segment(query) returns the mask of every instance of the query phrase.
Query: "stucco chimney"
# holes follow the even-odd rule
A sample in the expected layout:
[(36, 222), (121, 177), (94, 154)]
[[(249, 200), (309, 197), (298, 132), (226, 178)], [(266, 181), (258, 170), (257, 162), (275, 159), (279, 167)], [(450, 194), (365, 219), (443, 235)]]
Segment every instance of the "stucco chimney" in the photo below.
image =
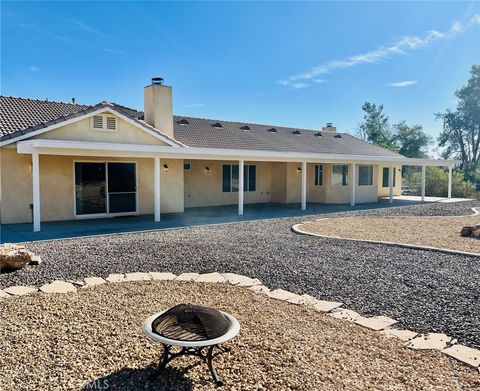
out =
[(172, 137), (173, 137), (173, 119), (172, 96), (172, 87), (163, 85), (163, 79), (159, 77), (154, 77), (150, 86), (144, 87), (144, 114), (145, 122)]
[(325, 131), (336, 132), (336, 127), (334, 127), (332, 123), (326, 123), (326, 126), (322, 128), (322, 131)]

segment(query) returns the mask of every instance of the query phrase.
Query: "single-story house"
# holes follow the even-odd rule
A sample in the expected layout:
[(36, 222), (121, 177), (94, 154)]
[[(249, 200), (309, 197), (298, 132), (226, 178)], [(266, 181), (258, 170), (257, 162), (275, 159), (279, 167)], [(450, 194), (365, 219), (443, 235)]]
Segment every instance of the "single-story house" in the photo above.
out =
[[(385, 196), (392, 198), (401, 193), (401, 165), (421, 165), (425, 179), (425, 166), (447, 166), (451, 170), (456, 161), (419, 159), (411, 159), (340, 132), (329, 123), (321, 131), (172, 115), (172, 88), (163, 84), (163, 78), (153, 78), (151, 85), (144, 88), (144, 112), (104, 101), (95, 105), (86, 105), (1, 96), (0, 105), (0, 220), (2, 224), (33, 222), (33, 230), (39, 232), (41, 221), (67, 220), (137, 214), (153, 214), (155, 221), (160, 221), (162, 213), (181, 212), (190, 207), (238, 204), (238, 213), (242, 216), (245, 203), (299, 203), (303, 211), (309, 203), (359, 203), (374, 202)], [(450, 179), (448, 194), (452, 194)]]

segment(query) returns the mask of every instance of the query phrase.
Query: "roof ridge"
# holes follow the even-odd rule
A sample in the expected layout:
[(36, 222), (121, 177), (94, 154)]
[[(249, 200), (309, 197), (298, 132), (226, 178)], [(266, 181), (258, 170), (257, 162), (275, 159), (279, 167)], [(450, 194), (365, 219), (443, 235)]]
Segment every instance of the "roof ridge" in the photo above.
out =
[(25, 100), (36, 102), (49, 103), (54, 103), (67, 105), (74, 106), (92, 106), (91, 104), (87, 104), (67, 102), (58, 101), (45, 99), (29, 98), (22, 97), (10, 95), (4, 95), (0, 94), (0, 97), (5, 98), (9, 98)]

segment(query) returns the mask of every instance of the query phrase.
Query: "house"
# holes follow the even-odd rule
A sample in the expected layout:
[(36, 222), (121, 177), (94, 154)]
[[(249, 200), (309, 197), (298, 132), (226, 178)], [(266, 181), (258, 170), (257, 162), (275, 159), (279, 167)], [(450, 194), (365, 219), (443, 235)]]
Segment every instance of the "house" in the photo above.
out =
[(172, 88), (163, 84), (163, 79), (155, 78), (144, 90), (144, 113), (114, 103), (102, 102), (93, 106), (2, 96), (0, 118), (0, 220), (2, 224), (32, 222), (34, 231), (39, 231), (41, 222), (115, 216), (130, 214), (153, 214), (155, 221), (160, 221), (162, 213), (181, 212), (190, 207), (238, 204), (238, 213), (242, 216), (245, 203), (299, 203), (303, 211), (309, 203), (357, 203), (376, 202), (379, 197), (399, 195), (401, 191), (401, 165), (422, 165), (424, 175), (426, 165), (447, 166), (450, 172), (455, 161), (419, 159), (409, 159), (336, 130), (330, 123), (321, 130), (312, 130), (179, 116), (174, 116), (172, 108)]

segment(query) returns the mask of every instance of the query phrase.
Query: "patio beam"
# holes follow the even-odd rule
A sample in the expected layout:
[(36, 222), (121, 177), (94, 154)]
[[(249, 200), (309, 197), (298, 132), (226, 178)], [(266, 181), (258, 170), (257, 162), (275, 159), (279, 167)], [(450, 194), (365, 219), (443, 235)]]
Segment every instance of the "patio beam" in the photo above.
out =
[(161, 172), (161, 162), (160, 158), (154, 158), (154, 222), (160, 222), (161, 220), (161, 178), (160, 179)]
[(394, 170), (393, 165), (390, 165), (389, 168), (389, 203), (393, 204), (393, 192), (394, 174)]
[(39, 161), (39, 154), (36, 152), (32, 152), (32, 179), (33, 211), (33, 232), (39, 232), (41, 227), (40, 216), (40, 184)]
[(425, 194), (426, 176), (426, 166), (424, 165), (422, 165), (422, 172), (421, 189), (421, 201), (424, 202), (425, 200)]
[(239, 179), (238, 200), (238, 215), (241, 216), (244, 214), (244, 160), (239, 160)]
[(302, 174), (301, 183), (301, 209), (302, 211), (306, 210), (306, 201), (307, 195), (306, 197), (307, 189), (307, 184), (306, 186), (307, 178), (307, 162), (303, 160), (302, 165), (302, 169), (301, 176)]
[(350, 204), (351, 206), (355, 206), (356, 190), (356, 165), (354, 161), (351, 165), (351, 172), (352, 170), (351, 179), (351, 187)]
[(452, 167), (450, 164), (448, 167), (448, 198), (449, 200), (452, 196)]

